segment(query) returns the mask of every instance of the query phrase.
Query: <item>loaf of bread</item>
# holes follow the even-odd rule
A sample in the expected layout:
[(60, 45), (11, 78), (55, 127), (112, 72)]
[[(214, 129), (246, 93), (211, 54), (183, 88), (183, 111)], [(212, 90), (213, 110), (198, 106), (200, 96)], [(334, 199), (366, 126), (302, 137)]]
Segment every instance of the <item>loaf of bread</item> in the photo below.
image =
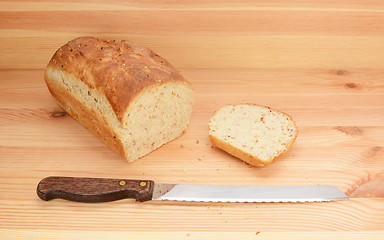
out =
[(238, 105), (229, 105), (219, 109), (209, 121), (209, 137), (213, 145), (242, 160), (256, 167), (264, 167), (274, 162), (280, 156), (288, 150), (294, 142), (297, 136), (297, 129), (295, 124), (291, 117), (284, 113), (270, 109), (271, 108), (250, 104), (240, 104)]
[(133, 161), (147, 154), (166, 143), (182, 135), (188, 125), (194, 99), (194, 89), (170, 63), (149, 49), (128, 41), (118, 41), (102, 40), (92, 37), (81, 37), (73, 40), (58, 49), (50, 61), (45, 72), (45, 80), (50, 92), (64, 110), (128, 161)]

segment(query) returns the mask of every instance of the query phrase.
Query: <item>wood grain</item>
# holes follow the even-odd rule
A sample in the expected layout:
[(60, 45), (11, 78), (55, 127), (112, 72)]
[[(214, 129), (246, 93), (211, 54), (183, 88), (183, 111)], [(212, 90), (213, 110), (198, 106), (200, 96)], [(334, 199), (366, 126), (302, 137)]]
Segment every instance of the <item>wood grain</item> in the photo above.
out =
[[(294, 69), (320, 69), (348, 71), (348, 69), (381, 69), (380, 60), (384, 58), (383, 37), (365, 34), (361, 36), (317, 35), (309, 35), (302, 33), (295, 35), (288, 33), (275, 36), (268, 33), (253, 32), (249, 33), (238, 32), (236, 36), (231, 35), (231, 30), (216, 33), (212, 35), (212, 30), (191, 35), (188, 33), (180, 35), (178, 31), (167, 33), (152, 31), (142, 33), (129, 29), (127, 34), (121, 34), (126, 25), (112, 31), (118, 33), (109, 33), (110, 26), (106, 26), (102, 29), (95, 29), (91, 31), (82, 29), (73, 30), (65, 29), (60, 30), (60, 23), (41, 33), (38, 29), (24, 30), (16, 27), (8, 29), (0, 24), (0, 31), (3, 44), (0, 48), (6, 58), (0, 59), (0, 68), (43, 69), (47, 63), (46, 59), (50, 59), (57, 48), (75, 37), (87, 35), (92, 35), (100, 38), (123, 39), (130, 39), (152, 49), (160, 55), (172, 62), (179, 68), (202, 68), (241, 69), (245, 68)], [(41, 49), (47, 49), (36, 55), (32, 54)], [(25, 59), (25, 53), (31, 54), (31, 58)], [(9, 16), (2, 16), (0, 11), (0, 18), (6, 18)], [(73, 21), (70, 26), (79, 24)], [(16, 54), (13, 49), (20, 49)], [(33, 37), (33, 35), (43, 35), (40, 37)], [(166, 18), (165, 14), (160, 18)], [(69, 16), (63, 16), (66, 20)], [(192, 28), (189, 32), (195, 32)], [(249, 13), (256, 16), (256, 13)], [(40, 18), (40, 14), (35, 17)]]
[[(237, 231), (241, 232), (276, 231), (276, 226), (281, 231), (289, 231), (300, 232), (311, 231), (316, 224), (316, 231), (373, 231), (382, 230), (383, 209), (377, 206), (383, 205), (383, 201), (378, 199), (367, 199), (351, 200), (346, 202), (293, 204), (259, 204), (255, 205), (243, 204), (218, 204), (196, 203), (191, 204), (154, 202), (138, 203), (127, 200), (118, 201), (113, 204), (109, 203), (88, 204), (84, 203), (73, 203), (63, 200), (58, 200), (47, 203), (38, 199), (31, 201), (23, 202), (23, 205), (17, 205), (9, 206), (10, 202), (3, 199), (1, 207), (4, 213), (2, 227), (4, 229), (17, 229), (21, 226), (25, 229), (52, 229), (72, 231), (81, 230), (116, 231), (125, 231), (129, 230), (140, 231), (147, 231), (150, 225), (152, 231)], [(35, 211), (37, 205), (45, 211), (40, 211), (31, 218), (31, 211)], [(8, 205), (5, 210), (4, 204)]]
[[(379, 0), (302, 1), (294, 0), (288, 3), (284, 0), (164, 1), (157, 0), (131, 1), (115, 0), (106, 2), (101, 0), (75, 1), (16, 0), (0, 2), (0, 129), (0, 239), (53, 239), (89, 238), (172, 239), (333, 239), (384, 239), (384, 73), (382, 61), (384, 57), (384, 3)], [(189, 128), (184, 135), (136, 162), (127, 163), (69, 116), (63, 112), (50, 95), (43, 78), (45, 66), (57, 48), (73, 38), (89, 34), (101, 38), (133, 40), (152, 49), (175, 65), (196, 89), (196, 99)], [(323, 203), (283, 204), (236, 204), (153, 202), (140, 203), (129, 200), (95, 204), (75, 203), (62, 200), (41, 201), (36, 194), (36, 186), (41, 179), (50, 175), (90, 177), (151, 179), (156, 182), (243, 185), (295, 185), (328, 184), (336, 186), (351, 197), (350, 201)], [(254, 103), (268, 106), (290, 114), (298, 124), (299, 134), (294, 146), (273, 165), (263, 169), (254, 168), (211, 146), (207, 135), (209, 119), (219, 107), (234, 103)]]
[[(262, 232), (258, 231), (254, 232), (222, 232), (218, 233), (212, 232), (178, 232), (160, 231), (152, 232), (129, 232), (129, 238), (133, 240), (142, 239), (186, 239), (190, 240), (209, 239), (214, 239), (218, 238), (223, 240), (242, 239), (261, 239), (265, 240), (280, 239), (294, 240), (297, 239), (318, 240), (327, 239), (338, 239), (359, 240), (368, 236), (370, 240), (381, 240), (383, 236), (383, 231), (367, 232), (352, 232), (348, 231), (330, 232), (315, 232), (311, 233), (305, 232), (301, 232), (292, 234), (292, 232)], [(115, 239), (125, 238), (128, 234), (123, 231), (95, 231), (77, 230), (73, 231), (57, 230), (53, 231), (49, 230), (23, 229), (25, 230), (0, 230), (0, 232), (4, 237), (4, 239), (13, 239), (17, 240), (22, 239), (54, 239), (79, 239), (83, 238), (102, 239), (106, 239), (110, 238)]]

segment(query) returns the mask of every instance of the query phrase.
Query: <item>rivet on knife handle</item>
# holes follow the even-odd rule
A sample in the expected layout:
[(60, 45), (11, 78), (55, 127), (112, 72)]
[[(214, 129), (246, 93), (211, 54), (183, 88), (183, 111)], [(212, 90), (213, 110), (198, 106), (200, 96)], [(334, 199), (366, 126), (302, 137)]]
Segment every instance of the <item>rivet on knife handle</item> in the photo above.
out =
[(153, 192), (154, 182), (150, 180), (141, 180), (119, 179), (94, 178), (64, 177), (47, 177), (40, 181), (37, 187), (37, 195), (42, 199), (46, 201), (57, 198), (80, 202), (105, 202), (128, 198), (133, 198), (139, 201), (146, 201), (151, 200)]

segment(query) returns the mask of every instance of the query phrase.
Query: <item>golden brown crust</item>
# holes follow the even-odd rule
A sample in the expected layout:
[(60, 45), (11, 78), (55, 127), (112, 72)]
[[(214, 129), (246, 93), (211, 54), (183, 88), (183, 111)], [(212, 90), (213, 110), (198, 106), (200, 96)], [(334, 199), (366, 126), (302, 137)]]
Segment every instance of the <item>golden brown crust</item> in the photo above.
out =
[(297, 136), (297, 133), (290, 145), (286, 147), (286, 149), (269, 161), (262, 160), (234, 146), (229, 143), (218, 138), (212, 135), (209, 135), (210, 140), (213, 145), (232, 155), (249, 164), (253, 166), (262, 168), (267, 166), (271, 164), (281, 156), (287, 151), (288, 151), (294, 142)]
[[(77, 100), (73, 95), (69, 94), (66, 88), (61, 84), (59, 84), (55, 81), (50, 81), (50, 84), (47, 84), (49, 90), (54, 98), (57, 99), (58, 103), (64, 110), (85, 127), (88, 129), (100, 139), (115, 151), (124, 157), (125, 155), (124, 148), (122, 143), (117, 134), (113, 132), (113, 129), (109, 127), (105, 122), (104, 118), (100, 115), (101, 113), (93, 110)], [(89, 116), (86, 120), (83, 116)], [(90, 118), (93, 121), (89, 121)], [(47, 79), (47, 76), (44, 77)]]
[(189, 84), (173, 66), (166, 60), (147, 48), (140, 46), (128, 41), (116, 41), (102, 40), (92, 37), (80, 37), (69, 42), (56, 51), (56, 52), (47, 66), (60, 69), (74, 76), (86, 84), (92, 89), (96, 89), (101, 95), (105, 95), (113, 110), (122, 125), (124, 125), (124, 116), (129, 105), (142, 90), (151, 85), (156, 85), (168, 82), (182, 82)]
[(247, 163), (256, 167), (264, 167), (270, 164), (269, 162), (266, 162), (234, 146), (229, 143), (218, 138), (212, 135), (209, 135), (210, 140), (213, 145), (234, 156)]

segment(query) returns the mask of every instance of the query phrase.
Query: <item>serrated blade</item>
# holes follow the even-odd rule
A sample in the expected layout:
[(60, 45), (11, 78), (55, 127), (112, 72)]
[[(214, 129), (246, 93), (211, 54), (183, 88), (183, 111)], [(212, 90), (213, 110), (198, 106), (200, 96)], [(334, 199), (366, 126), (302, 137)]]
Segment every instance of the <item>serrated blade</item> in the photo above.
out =
[(173, 184), (160, 184), (155, 183), (152, 200), (190, 201), (203, 202), (315, 202), (332, 201), (349, 200), (348, 196), (337, 188), (332, 186), (326, 185), (296, 186), (232, 186), (210, 185)]

